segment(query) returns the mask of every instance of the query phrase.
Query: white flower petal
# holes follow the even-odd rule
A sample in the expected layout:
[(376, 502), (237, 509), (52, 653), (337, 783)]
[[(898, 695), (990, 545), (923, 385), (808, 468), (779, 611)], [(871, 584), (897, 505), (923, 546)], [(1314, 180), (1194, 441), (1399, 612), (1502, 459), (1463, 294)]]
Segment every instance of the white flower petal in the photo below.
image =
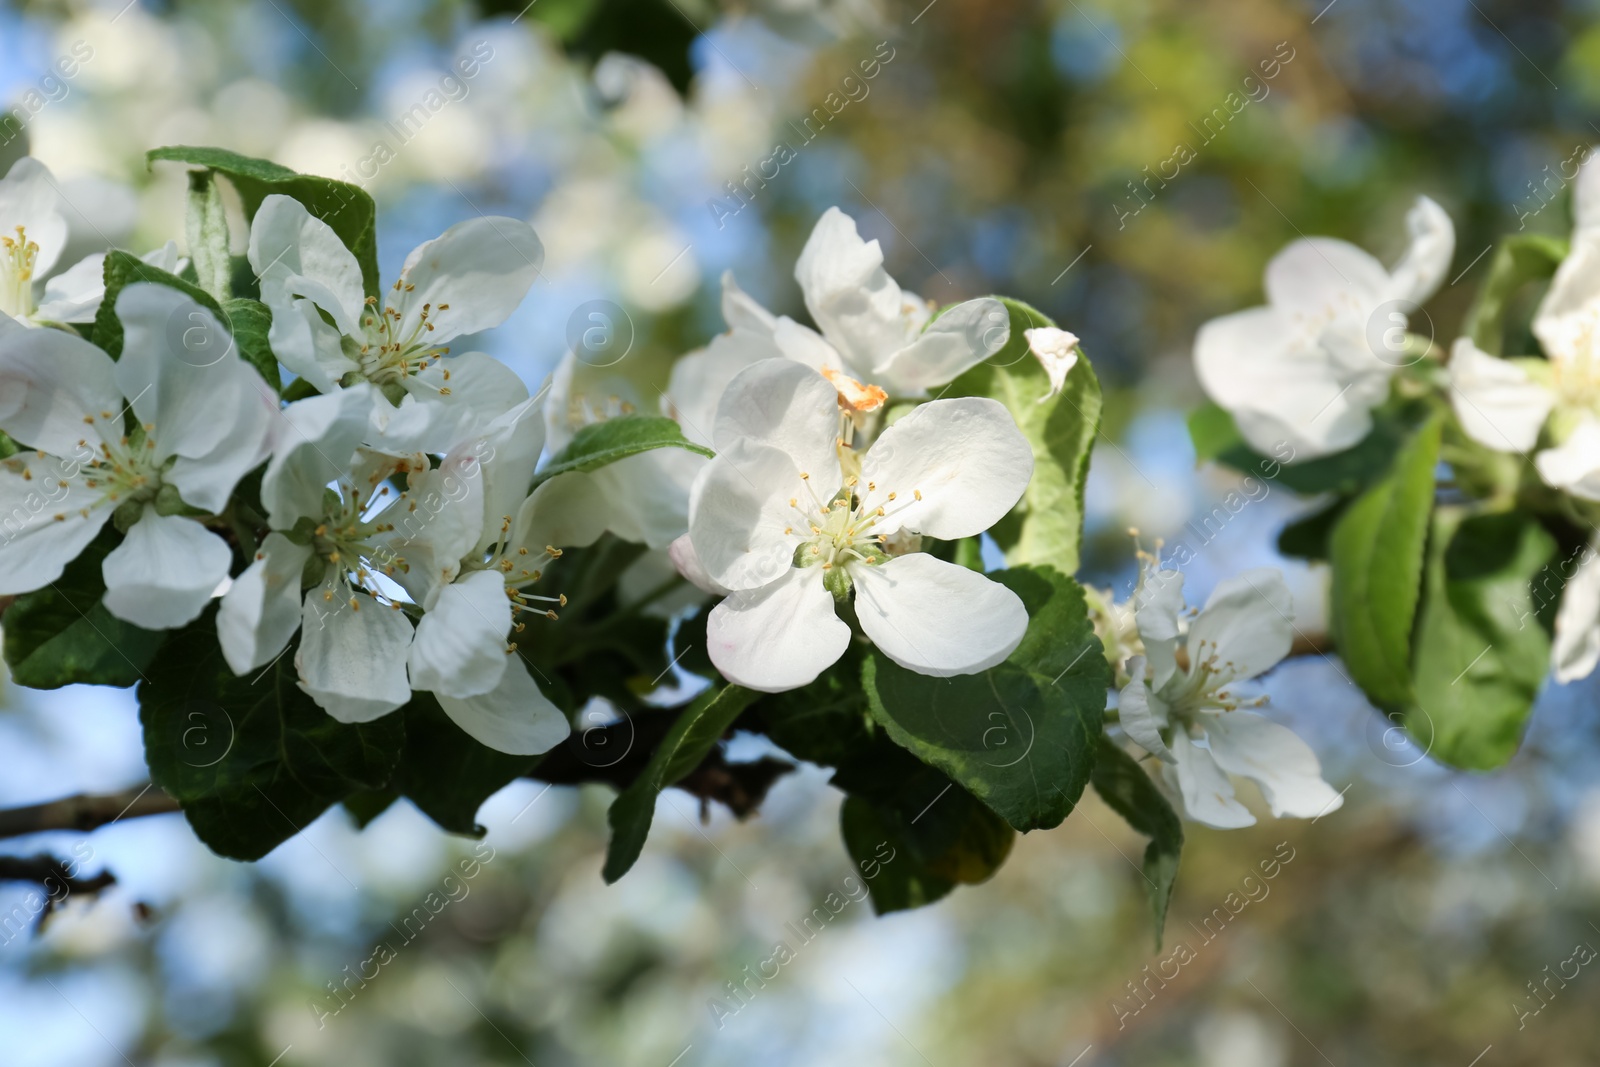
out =
[(1357, 246), (1335, 238), (1313, 237), (1292, 242), (1269, 262), (1265, 272), (1264, 284), (1269, 304), (1281, 311), (1319, 319), (1327, 316), (1329, 312), (1353, 313), (1362, 318), (1382, 301), (1390, 283), (1390, 274), (1376, 258)]
[(1128, 671), (1131, 681), (1120, 691), (1118, 705), (1118, 721), (1129, 737), (1151, 754), (1168, 763), (1175, 762), (1175, 758), (1161, 736), (1160, 730), (1168, 724), (1168, 710), (1164, 703), (1145, 681), (1145, 657), (1135, 656), (1128, 661)]
[(1293, 598), (1280, 572), (1272, 568), (1255, 568), (1220, 581), (1189, 628), (1187, 646), (1191, 660), (1191, 672), (1213, 657), (1217, 660), (1216, 672), (1236, 680), (1257, 676), (1279, 663), (1291, 651), (1293, 632)]
[(1145, 650), (1145, 657), (1152, 669), (1151, 686), (1159, 693), (1177, 671), (1176, 655), (1180, 634), (1180, 618), (1185, 609), (1183, 594), (1184, 577), (1180, 571), (1158, 570), (1153, 564), (1142, 567), (1141, 579), (1134, 598), (1134, 610), (1136, 627)]
[(1081, 358), (1078, 350), (1079, 338), (1073, 333), (1052, 327), (1041, 327), (1024, 330), (1030, 351), (1045, 369), (1051, 390), (1037, 402), (1041, 403), (1061, 393), (1067, 375)]
[(884, 507), (885, 513), (873, 530), (886, 535), (902, 528), (945, 540), (980, 534), (998, 521), (1021, 499), (1033, 472), (1033, 450), (1002, 403), (986, 398), (966, 397), (933, 401), (919, 406), (883, 431), (862, 462), (860, 484), (869, 487), (862, 500), (865, 508)]
[(96, 253), (86, 257), (66, 270), (48, 279), (45, 284), (43, 297), (35, 315), (36, 319), (46, 322), (73, 323), (88, 323), (93, 321), (104, 295), (104, 253)]
[(1558, 267), (1532, 321), (1532, 331), (1538, 339), (1546, 355), (1554, 362), (1579, 362), (1594, 358), (1597, 343), (1593, 327), (1595, 306), (1600, 303), (1600, 226), (1581, 227), (1574, 232), (1569, 252)]
[(323, 393), (334, 391), (346, 375), (360, 370), (359, 364), (344, 353), (339, 329), (323, 320), (315, 304), (308, 299), (284, 297), (268, 304), (272, 314), (268, 337), (270, 347), (284, 367)]
[(987, 297), (967, 301), (946, 310), (918, 336), (896, 352), (881, 353), (872, 372), (873, 381), (884, 386), (895, 396), (921, 396), (928, 390), (947, 384), (963, 372), (1000, 351), (1009, 340), (1009, 313), (999, 300)]
[(265, 197), (252, 221), (247, 257), (260, 281), (262, 300), (275, 310), (293, 297), (306, 297), (332, 316), (341, 333), (354, 336), (359, 333), (359, 317), (366, 306), (360, 264), (329, 225), (309, 213), (301, 203), (287, 196), (275, 194)]
[(1219, 829), (1241, 828), (1255, 824), (1256, 818), (1236, 798), (1232, 784), (1215, 761), (1211, 752), (1194, 744), (1184, 729), (1174, 730), (1172, 750), (1176, 761), (1175, 776), (1186, 813), (1191, 819)]
[[(388, 305), (402, 312), (395, 329), (402, 339), (427, 332), (428, 344), (443, 345), (456, 337), (499, 326), (516, 310), (538, 275), (543, 259), (543, 246), (528, 223), (511, 218), (481, 216), (453, 225), (442, 235), (415, 248), (407, 259), (398, 284), (406, 288), (387, 294)], [(432, 331), (424, 330), (422, 313), (425, 306)]]
[(789, 567), (800, 538), (792, 529), (807, 520), (788, 501), (804, 499), (811, 491), (787, 453), (771, 447), (736, 440), (708, 464), (691, 489), (688, 531), (698, 555), (712, 580), (732, 589), (756, 589), (779, 579)]
[(842, 482), (836, 447), (839, 425), (837, 389), (815, 371), (789, 360), (775, 359), (758, 362), (733, 377), (719, 402), (712, 434), (717, 451), (724, 451), (737, 441), (775, 448), (787, 454), (799, 471), (810, 474), (816, 494), (830, 498)]
[(883, 256), (878, 241), (863, 242), (852, 219), (834, 206), (822, 214), (796, 263), (795, 274), (814, 322), (852, 368), (862, 372), (858, 378), (879, 364), (884, 357), (906, 346), (920, 326), (902, 291), (883, 269)]
[(47, 274), (55, 264), (68, 239), (68, 226), (60, 210), (61, 198), (52, 175), (44, 164), (31, 157), (23, 157), (15, 162), (0, 184), (0, 226), (7, 236), (14, 236), (16, 227), (24, 227), (27, 240), (38, 245), (34, 268), (35, 278)]
[(243, 476), (266, 461), (270, 455), (274, 430), (281, 426), (281, 411), (277, 395), (254, 370), (240, 363), (235, 365), (232, 375), (238, 380), (237, 405), (231, 412), (218, 405), (215, 417), (229, 419), (231, 430), (222, 442), (205, 454), (194, 457), (178, 455), (163, 475), (163, 480), (177, 488), (182, 499), (191, 506), (214, 512), (223, 511), (234, 488)]
[(514, 617), (503, 579), (498, 571), (476, 571), (439, 590), (416, 628), (408, 659), (411, 687), (460, 698), (484, 695), (498, 686), (507, 666), (506, 638)]
[(270, 662), (282, 653), (302, 621), (301, 576), (313, 550), (290, 541), (280, 533), (270, 533), (263, 541), (253, 562), (233, 581), (221, 600), (216, 620), (217, 633), (224, 657), (235, 674), (242, 675)]
[(1592, 416), (1585, 416), (1576, 427), (1569, 438), (1559, 447), (1545, 450), (1535, 456), (1535, 465), (1546, 484), (1587, 500), (1600, 500), (1600, 422)]
[(717, 336), (704, 348), (685, 355), (674, 363), (662, 407), (663, 413), (679, 422), (686, 438), (707, 448), (712, 446), (712, 432), (717, 406), (727, 387), (742, 370), (764, 360), (784, 357), (770, 336), (766, 336), (741, 328)]
[(1410, 239), (1409, 247), (1391, 272), (1384, 298), (1419, 305), (1431, 297), (1440, 287), (1448, 271), (1455, 247), (1455, 235), (1453, 225), (1447, 213), (1434, 200), (1420, 195), (1406, 217), (1406, 224)]
[(730, 682), (763, 692), (781, 692), (808, 684), (841, 656), (850, 642), (850, 629), (835, 613), (833, 596), (824, 588), (819, 568), (788, 568), (778, 579), (763, 587), (734, 593), (713, 608), (707, 619), (707, 651), (714, 665)]
[(226, 541), (191, 518), (160, 515), (148, 504), (142, 517), (129, 529), (125, 539), (102, 561), (102, 574), (106, 587), (103, 604), (112, 615), (148, 629), (168, 629), (185, 625), (198, 616), (227, 575), (233, 554)]
[(301, 518), (320, 518), (324, 512), (324, 496), (327, 486), (350, 470), (353, 457), (367, 429), (374, 391), (364, 384), (360, 386), (294, 402), (282, 411), (282, 421), (275, 429), (276, 445), (261, 482), (261, 500), (273, 529), (288, 530)]
[(96, 536), (110, 516), (113, 507), (99, 491), (83, 486), (78, 465), (58, 457), (25, 451), (0, 462), (0, 595), (14, 595), (39, 589), (59, 578), (66, 565), (76, 558)]
[(1317, 818), (1342, 806), (1342, 796), (1322, 779), (1319, 761), (1308, 745), (1289, 728), (1250, 712), (1236, 711), (1204, 716), (1204, 724), (1212, 759), (1225, 771), (1249, 778), (1258, 783), (1275, 817)]
[(508, 661), (499, 685), (487, 694), (465, 699), (436, 694), (442, 709), (462, 730), (487, 747), (513, 755), (532, 755), (546, 752), (563, 742), (570, 735), (570, 724), (560, 710), (544, 696), (520, 659)]
[(845, 362), (836, 348), (820, 334), (814, 330), (784, 315), (778, 319), (772, 333), (772, 343), (782, 357), (794, 361), (823, 374), (831, 372), (847, 373)]
[(976, 571), (918, 552), (891, 558), (879, 565), (851, 564), (849, 572), (854, 582), (856, 614), (865, 633), (883, 653), (899, 665), (922, 674), (940, 677), (977, 673), (1002, 662), (1020, 644), (1029, 623), (1026, 608), (1014, 592)]
[[(0, 314), (0, 428), (20, 443), (60, 457), (89, 459), (85, 451), (97, 452), (103, 435), (114, 440), (122, 434), (121, 417), (127, 405), (117, 384), (115, 364), (101, 349), (65, 331), (28, 329)], [(95, 419), (94, 427), (84, 424), (85, 416)]]
[(301, 641), (295, 656), (300, 688), (335, 719), (349, 724), (372, 721), (404, 705), (412, 698), (405, 666), (414, 628), (403, 612), (385, 606), (365, 592), (354, 591), (341, 582), (325, 584), (308, 592), (304, 604)]
[(1533, 448), (1556, 399), (1552, 390), (1531, 380), (1523, 368), (1512, 362), (1489, 355), (1477, 347), (1469, 337), (1457, 338), (1452, 347), (1449, 368), (1451, 401), (1465, 434), (1487, 447), (1506, 452), (1526, 452)]
[(1586, 551), (1577, 569), (1565, 584), (1556, 618), (1552, 655), (1552, 665), (1557, 681), (1564, 684), (1589, 676), (1600, 662), (1600, 558), (1592, 544)]
[(758, 334), (770, 334), (777, 322), (773, 314), (739, 287), (731, 270), (726, 270), (721, 277), (722, 292), (721, 307), (725, 322), (731, 330), (748, 330)]
[(694, 549), (692, 540), (687, 533), (671, 542), (666, 551), (677, 572), (694, 587), (705, 593), (726, 597), (732, 591), (713, 580), (705, 569)]
[(445, 407), (455, 419), (456, 437), (425, 451), (444, 451), (467, 435), (478, 432), (484, 423), (517, 407), (529, 399), (528, 387), (510, 367), (486, 353), (468, 352), (434, 361), (421, 371), (406, 378), (402, 384), (416, 399)]

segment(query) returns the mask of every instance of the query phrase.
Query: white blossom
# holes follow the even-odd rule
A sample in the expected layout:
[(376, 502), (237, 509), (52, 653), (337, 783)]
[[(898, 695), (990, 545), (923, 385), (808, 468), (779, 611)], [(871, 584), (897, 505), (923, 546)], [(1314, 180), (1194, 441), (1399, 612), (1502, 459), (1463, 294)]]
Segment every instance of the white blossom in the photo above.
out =
[(741, 372), (722, 397), (712, 433), (719, 454), (701, 473), (690, 496), (689, 543), (674, 547), (682, 565), (731, 593), (709, 615), (707, 636), (710, 659), (730, 681), (766, 692), (806, 685), (844, 653), (851, 629), (835, 612), (835, 602), (852, 594), (855, 614), (865, 635), (892, 661), (923, 674), (946, 676), (981, 671), (1002, 661), (1021, 642), (1028, 614), (1015, 594), (981, 574), (918, 551), (894, 556), (884, 550), (887, 537), (905, 530), (945, 540), (977, 535), (1004, 516), (1022, 495), (1032, 471), (1032, 451), (1002, 405), (982, 397), (941, 400), (921, 405), (884, 431), (865, 456), (839, 446), (841, 417), (836, 390), (817, 373), (787, 360), (768, 360)]
[(1265, 568), (1248, 571), (1220, 583), (1199, 613), (1185, 624), (1181, 573), (1158, 570), (1151, 560), (1142, 575), (1134, 612), (1145, 653), (1128, 661), (1130, 680), (1119, 694), (1118, 717), (1127, 736), (1164, 762), (1164, 774), (1190, 818), (1221, 829), (1253, 825), (1255, 818), (1236, 797), (1229, 773), (1255, 780), (1275, 816), (1313, 818), (1339, 808), (1343, 798), (1322, 779), (1320, 765), (1313, 751), (1291, 730), (1243, 708), (1258, 706), (1264, 699), (1248, 700), (1239, 696), (1239, 685), (1272, 668), (1288, 654), (1292, 643), (1292, 599), (1279, 571)]
[(1201, 384), (1213, 400), (1232, 414), (1242, 435), (1257, 451), (1272, 452), (1287, 442), (1301, 460), (1349, 449), (1371, 431), (1371, 411), (1389, 396), (1390, 379), (1404, 359), (1395, 333), (1440, 286), (1454, 252), (1454, 231), (1450, 219), (1434, 201), (1421, 196), (1406, 217), (1411, 245), (1392, 271), (1362, 249), (1341, 240), (1319, 237), (1296, 240), (1271, 260), (1264, 275), (1268, 305), (1216, 318), (1203, 325), (1195, 340), (1194, 358)]

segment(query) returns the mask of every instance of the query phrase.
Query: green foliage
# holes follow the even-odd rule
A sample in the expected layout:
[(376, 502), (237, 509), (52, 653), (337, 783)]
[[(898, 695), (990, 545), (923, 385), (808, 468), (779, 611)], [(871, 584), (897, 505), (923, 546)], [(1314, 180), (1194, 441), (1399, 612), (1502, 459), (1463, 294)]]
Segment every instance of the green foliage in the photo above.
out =
[(282, 385), (278, 362), (269, 345), (268, 336), (271, 324), (271, 311), (265, 304), (253, 299), (235, 297), (222, 304), (221, 313), (242, 358), (257, 369), (273, 390), (282, 394)]
[(390, 788), (393, 793), (405, 796), (442, 828), (453, 833), (482, 838), (485, 831), (474, 818), (482, 803), (510, 782), (533, 771), (543, 756), (517, 756), (499, 752), (479, 743), (452, 722), (429, 692), (414, 692), (412, 701), (397, 714), (404, 717), (405, 741)]
[(1276, 482), (1295, 492), (1308, 495), (1332, 492), (1351, 494), (1359, 492), (1387, 469), (1397, 448), (1405, 441), (1418, 414), (1408, 405), (1390, 406), (1374, 412), (1374, 430), (1358, 444), (1339, 453), (1297, 462), (1294, 447), (1286, 442), (1271, 457), (1255, 451), (1242, 437), (1230, 413), (1210, 402), (1190, 414), (1187, 424), (1198, 462), (1214, 461), (1235, 471)]
[(1048, 400), (1049, 379), (1041, 363), (1029, 350), (1024, 330), (1055, 325), (1045, 315), (1021, 302), (1001, 297), (1010, 314), (1010, 338), (1002, 350), (957, 378), (942, 395), (987, 397), (1003, 402), (1032, 447), (1036, 466), (1022, 502), (1007, 521), (992, 532), (1005, 550), (1008, 564), (1052, 566), (1069, 575), (1078, 570), (1083, 523), (1084, 490), (1091, 453), (1100, 423), (1102, 404), (1100, 385), (1086, 356), (1082, 356), (1067, 375), (1061, 395)]
[(1403, 707), (1410, 698), (1411, 633), (1418, 601), (1424, 549), (1434, 498), (1434, 475), (1440, 443), (1440, 420), (1437, 416), (1424, 425), (1396, 456), (1391, 471), (1354, 501), (1335, 524), (1331, 538), (1332, 586), (1330, 608), (1331, 631), (1350, 675), (1374, 703), (1385, 709)]
[(312, 175), (302, 175), (280, 165), (217, 148), (189, 146), (167, 146), (148, 151), (147, 161), (170, 160), (208, 168), (226, 175), (239, 193), (247, 219), (252, 219), (266, 196), (280, 193), (299, 201), (308, 212), (328, 225), (356, 258), (362, 272), (364, 292), (371, 297), (379, 294), (376, 240), (375, 204), (368, 193), (356, 185)]
[(120, 358), (124, 337), (124, 330), (115, 310), (117, 298), (126, 286), (139, 282), (154, 282), (179, 290), (220, 316), (220, 307), (212, 297), (196, 285), (143, 261), (128, 253), (112, 249), (106, 256), (103, 268), (105, 292), (93, 325), (91, 340), (115, 359)]
[(1109, 668), (1091, 625), (1081, 587), (1053, 569), (1020, 567), (991, 575), (1018, 594), (1029, 610), (1029, 627), (1021, 644), (1005, 662), (979, 674), (937, 678), (905, 670), (874, 651), (865, 658), (862, 676), (873, 718), (902, 746), (955, 780), (1020, 831), (1056, 826), (1069, 814), (1089, 780), (1102, 727)]
[(138, 681), (167, 636), (162, 632), (149, 631), (112, 616), (101, 603), (105, 590), (101, 569), (102, 560), (121, 540), (108, 527), (64, 570), (60, 578), (43, 588), (20, 596), (5, 610), (4, 655), (15, 683), (35, 688), (52, 689), (71, 684), (97, 684), (129, 687)]
[(1277, 550), (1282, 556), (1312, 561), (1324, 561), (1328, 559), (1331, 538), (1333, 529), (1349, 504), (1350, 498), (1340, 497), (1325, 507), (1311, 513), (1289, 524), (1281, 531), (1277, 540)]
[(656, 799), (661, 792), (693, 771), (742, 711), (753, 701), (758, 694), (735, 685), (718, 690), (709, 690), (686, 708), (653, 754), (643, 773), (615, 799), (608, 814), (612, 837), (603, 870), (605, 881), (613, 884), (630, 869), (642, 851), (652, 821)]
[(576, 471), (591, 471), (640, 453), (664, 447), (677, 447), (708, 457), (715, 455), (712, 451), (686, 440), (676, 420), (662, 416), (632, 415), (609, 419), (588, 425), (578, 431), (568, 445), (536, 475), (535, 486), (560, 474)]
[(256, 675), (235, 676), (221, 656), (212, 610), (197, 622), (171, 636), (150, 666), (138, 691), (146, 757), (154, 784), (179, 800), (195, 834), (217, 854), (241, 860), (257, 860), (305, 827), (331, 805), (386, 785), (397, 764), (404, 740), (404, 717), (394, 713), (365, 724), (343, 724), (332, 718), (297, 687), (292, 648)]
[(1464, 320), (1462, 333), (1471, 338), (1480, 349), (1494, 355), (1502, 354), (1505, 330), (1505, 317), (1509, 301), (1525, 284), (1551, 277), (1568, 252), (1568, 243), (1565, 239), (1533, 234), (1519, 234), (1502, 239), (1491, 260), (1489, 272)]
[(1143, 860), (1142, 874), (1145, 879), (1152, 913), (1157, 951), (1161, 947), (1164, 925), (1177, 873), (1183, 841), (1182, 823), (1171, 805), (1138, 763), (1121, 748), (1103, 735), (1092, 779), (1096, 792), (1135, 829), (1150, 838)]
[(1408, 731), (1432, 756), (1457, 767), (1484, 771), (1504, 764), (1517, 750), (1524, 726), (1546, 674), (1551, 648), (1548, 611), (1555, 599), (1547, 588), (1536, 593), (1532, 583), (1542, 573), (1548, 577), (1558, 549), (1554, 538), (1529, 516), (1511, 512), (1464, 517), (1458, 509), (1441, 509), (1435, 517), (1416, 641), (1414, 706), (1404, 715)]

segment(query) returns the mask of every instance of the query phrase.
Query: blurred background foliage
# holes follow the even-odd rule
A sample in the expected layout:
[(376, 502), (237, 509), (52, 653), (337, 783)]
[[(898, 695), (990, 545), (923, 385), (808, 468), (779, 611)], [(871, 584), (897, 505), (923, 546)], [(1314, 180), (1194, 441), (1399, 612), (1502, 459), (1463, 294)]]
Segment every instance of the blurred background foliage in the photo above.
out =
[[(474, 212), (528, 217), (547, 245), (547, 268), (521, 313), (481, 344), (537, 383), (565, 350), (569, 316), (587, 300), (614, 300), (635, 336), (629, 371), (647, 377), (721, 328), (716, 281), (724, 269), (779, 311), (803, 313), (789, 268), (819, 211), (839, 203), (876, 239), (901, 283), (939, 302), (995, 291), (1029, 301), (1081, 336), (1108, 391), (1108, 423), (1091, 475), (1089, 580), (1128, 592), (1131, 524), (1199, 550), (1186, 576), (1192, 603), (1223, 573), (1269, 562), (1289, 572), (1303, 629), (1319, 628), (1322, 575), (1275, 557), (1276, 530), (1311, 507), (1277, 488), (1209, 524), (1231, 476), (1195, 468), (1182, 417), (1199, 399), (1187, 353), (1205, 318), (1258, 302), (1266, 259), (1299, 234), (1337, 234), (1393, 261), (1412, 198), (1433, 195), (1459, 226), (1452, 280), (1428, 308), (1432, 332), (1447, 345), (1498, 235), (1569, 228), (1562, 163), (1600, 136), (1600, 30), (1593, 3), (1495, 0), (912, 0), (770, 0), (724, 5), (705, 0), (367, 0), (15, 0), (0, 8), (0, 100), (25, 109), (22, 136), (1, 132), (0, 165), (31, 149), (60, 176), (78, 247), (150, 247), (182, 232), (182, 174), (142, 160), (158, 144), (215, 144), (365, 185), (378, 197), (385, 271), (420, 241)], [(1163, 949), (1150, 944), (1134, 836), (1092, 797), (1060, 831), (1024, 837), (994, 882), (880, 921), (854, 899), (767, 984), (732, 992), (851, 872), (837, 837), (838, 799), (814, 767), (783, 779), (749, 823), (670, 791), (640, 865), (615, 888), (599, 880), (608, 792), (515, 784), (485, 806), (483, 844), (444, 837), (411, 808), (394, 807), (361, 833), (337, 810), (254, 867), (211, 858), (175, 817), (129, 820), (92, 835), (8, 840), (5, 852), (77, 854), (120, 880), (96, 900), (69, 900), (35, 936), (24, 885), (0, 885), (0, 1063), (26, 1065), (819, 1064), (1460, 1065), (1593, 1063), (1600, 1030), (1580, 946), (1600, 944), (1600, 799), (1592, 686), (1546, 692), (1522, 755), (1493, 776), (1446, 772), (1387, 728), (1331, 661), (1308, 656), (1273, 675), (1273, 712), (1311, 739), (1348, 802), (1335, 816), (1224, 834), (1192, 827)], [(0, 715), (0, 804), (19, 804), (142, 780), (137, 719), (128, 693), (8, 691)], [(782, 142), (796, 151), (775, 178), (727, 198)], [(94, 51), (73, 78), (49, 80), (54, 59), (82, 40)]]

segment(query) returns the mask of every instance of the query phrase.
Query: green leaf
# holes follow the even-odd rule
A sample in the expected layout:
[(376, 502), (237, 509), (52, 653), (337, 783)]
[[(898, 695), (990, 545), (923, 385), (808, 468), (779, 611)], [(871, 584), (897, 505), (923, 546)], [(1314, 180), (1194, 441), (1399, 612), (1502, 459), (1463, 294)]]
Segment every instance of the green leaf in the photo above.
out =
[(614, 800), (607, 817), (613, 832), (602, 874), (607, 883), (614, 883), (630, 869), (642, 851), (652, 821), (656, 799), (661, 792), (693, 771), (742, 711), (756, 698), (758, 694), (735, 685), (708, 691), (686, 708), (653, 754), (643, 773)]
[(1329, 555), (1332, 530), (1350, 502), (1349, 498), (1342, 497), (1336, 499), (1328, 505), (1289, 524), (1281, 531), (1277, 540), (1277, 552), (1288, 558), (1296, 558), (1314, 561), (1326, 561)]
[(191, 260), (200, 287), (221, 302), (231, 298), (232, 264), (229, 249), (229, 230), (222, 199), (212, 171), (205, 170), (189, 172), (189, 191), (186, 221), (186, 238)]
[(1078, 571), (1084, 512), (1083, 499), (1091, 453), (1100, 424), (1102, 402), (1100, 386), (1087, 356), (1081, 352), (1078, 362), (1067, 375), (1061, 395), (1045, 401), (1050, 383), (1041, 362), (1030, 352), (1024, 330), (1054, 325), (1045, 315), (1021, 302), (999, 297), (1010, 313), (1010, 338), (1002, 350), (954, 380), (942, 396), (983, 396), (1003, 402), (1032, 447), (1035, 461), (1034, 473), (1017, 511), (1021, 525), (1006, 552), (1008, 565), (1050, 565), (1068, 575)]
[(543, 469), (536, 474), (533, 484), (538, 485), (558, 475), (575, 471), (588, 472), (640, 453), (664, 447), (676, 447), (707, 457), (715, 456), (713, 451), (688, 441), (675, 420), (662, 416), (630, 415), (605, 420), (582, 427), (565, 448)]
[(405, 744), (391, 786), (446, 831), (481, 838), (485, 829), (476, 823), (476, 814), (484, 801), (511, 782), (530, 773), (541, 761), (543, 756), (515, 756), (493, 750), (473, 739), (451, 721), (431, 694), (418, 691), (401, 713), (405, 721)]
[(955, 780), (1019, 831), (1055, 827), (1069, 814), (1089, 779), (1102, 726), (1110, 671), (1077, 583), (1051, 568), (1019, 567), (989, 575), (1018, 594), (1029, 611), (1029, 627), (1021, 644), (1005, 662), (978, 674), (939, 678), (908, 671), (875, 652), (865, 658), (862, 677), (872, 715), (894, 741)]
[(1242, 437), (1230, 413), (1210, 402), (1190, 413), (1188, 426), (1198, 463), (1212, 461), (1246, 475), (1272, 481), (1304, 496), (1330, 492), (1349, 494), (1359, 492), (1388, 469), (1397, 448), (1404, 441), (1415, 418), (1413, 409), (1404, 404), (1375, 411), (1373, 431), (1357, 445), (1337, 453), (1295, 463), (1295, 449), (1285, 441), (1272, 457), (1256, 451)]
[(1178, 868), (1183, 841), (1182, 823), (1171, 805), (1139, 764), (1119, 746), (1102, 736), (1099, 755), (1093, 774), (1094, 787), (1103, 800), (1136, 830), (1151, 839), (1145, 852), (1142, 869), (1152, 913), (1157, 951), (1161, 947), (1164, 925)]
[(1551, 643), (1543, 611), (1552, 601), (1535, 597), (1531, 583), (1557, 557), (1557, 543), (1539, 523), (1522, 513), (1501, 513), (1462, 518), (1458, 509), (1441, 509), (1435, 520), (1416, 641), (1415, 704), (1404, 716), (1409, 733), (1438, 760), (1465, 769), (1486, 770), (1505, 764), (1517, 750), (1525, 724), (1547, 672)]
[(114, 250), (106, 254), (103, 269), (105, 293), (97, 312), (91, 335), (92, 341), (115, 359), (121, 355), (124, 336), (123, 327), (115, 312), (117, 298), (126, 286), (142, 281), (158, 283), (183, 292), (211, 311), (221, 316), (221, 309), (215, 299), (194, 284), (149, 264), (126, 252)]
[(66, 567), (59, 579), (36, 591), (20, 595), (4, 612), (4, 656), (18, 685), (48, 690), (71, 684), (132, 685), (138, 681), (167, 636), (165, 632), (145, 630), (110, 614), (101, 603), (105, 588), (101, 572), (102, 560), (121, 540), (108, 528)]
[(365, 295), (376, 296), (379, 292), (376, 240), (375, 204), (370, 195), (357, 185), (316, 176), (299, 174), (276, 163), (210, 147), (168, 146), (147, 152), (147, 161), (170, 160), (208, 168), (226, 175), (239, 193), (247, 220), (253, 218), (263, 200), (271, 194), (287, 195), (301, 203), (308, 212), (328, 225), (356, 258), (361, 268)]
[(936, 901), (949, 893), (956, 886), (953, 880), (936, 875), (916, 860), (913, 848), (904, 833), (903, 820), (860, 797), (846, 796), (840, 811), (841, 831), (847, 850), (867, 887), (875, 912), (880, 915), (922, 906)]
[(394, 713), (365, 724), (342, 724), (331, 717), (298, 688), (292, 648), (263, 671), (236, 677), (221, 657), (212, 610), (198, 621), (172, 636), (147, 672), (139, 691), (145, 750), (153, 783), (179, 800), (195, 834), (218, 855), (255, 861), (304, 828), (331, 805), (386, 785), (398, 761), (404, 739), (404, 718)]
[(1410, 699), (1411, 636), (1418, 602), (1424, 550), (1434, 498), (1434, 482), (1440, 442), (1441, 417), (1435, 416), (1400, 450), (1388, 474), (1351, 503), (1335, 525), (1330, 539), (1332, 575), (1330, 599), (1330, 630), (1349, 673), (1378, 707), (1392, 709), (1404, 706)]
[(282, 385), (278, 361), (270, 347), (268, 336), (271, 324), (271, 311), (265, 304), (250, 298), (233, 298), (223, 304), (221, 310), (225, 325), (230, 331), (241, 357), (257, 369), (272, 388), (281, 395)]
[(1490, 262), (1489, 273), (1463, 323), (1463, 331), (1481, 350), (1494, 355), (1502, 355), (1507, 307), (1511, 298), (1524, 284), (1550, 277), (1568, 253), (1568, 243), (1565, 239), (1533, 234), (1521, 234), (1503, 238)]

